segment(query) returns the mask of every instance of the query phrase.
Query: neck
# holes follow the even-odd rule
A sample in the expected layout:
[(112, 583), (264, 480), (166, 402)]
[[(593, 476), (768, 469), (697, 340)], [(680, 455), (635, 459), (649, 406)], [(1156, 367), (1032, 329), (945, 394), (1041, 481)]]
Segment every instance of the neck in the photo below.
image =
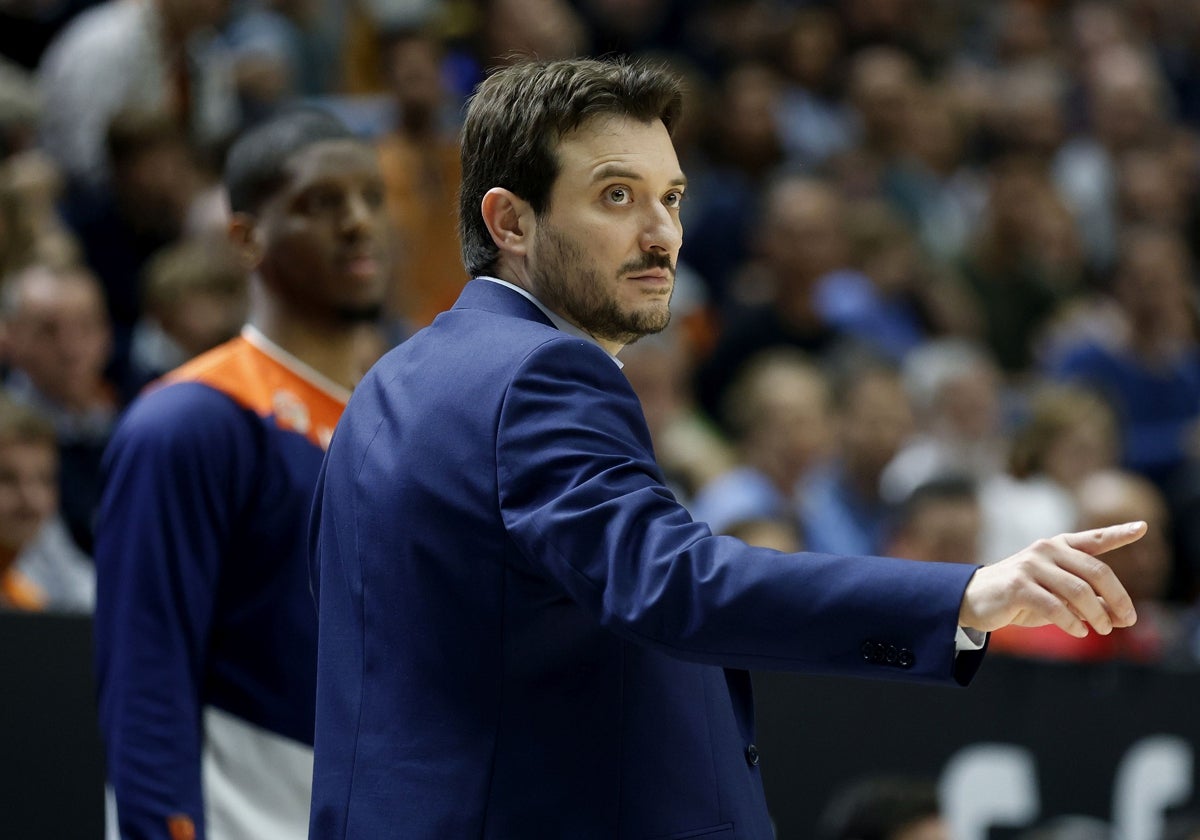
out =
[(497, 266), (494, 276), (526, 291), (540, 302), (546, 309), (581, 333), (588, 336), (610, 355), (615, 357), (625, 346), (626, 342), (598, 336), (580, 326), (553, 301), (547, 299), (539, 291), (536, 284), (532, 282), (526, 272), (515, 271), (505, 266)]
[(263, 333), (266, 338), (316, 371), (346, 389), (353, 389), (365, 372), (359, 345), (359, 333), (356, 325), (328, 320), (305, 319), (264, 307), (261, 311), (252, 312), (249, 323)]

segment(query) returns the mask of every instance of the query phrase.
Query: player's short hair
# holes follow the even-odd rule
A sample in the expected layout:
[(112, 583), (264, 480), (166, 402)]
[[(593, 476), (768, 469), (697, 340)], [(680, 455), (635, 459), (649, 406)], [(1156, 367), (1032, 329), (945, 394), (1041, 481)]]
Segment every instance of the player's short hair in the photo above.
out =
[(312, 145), (323, 142), (358, 139), (356, 135), (332, 114), (316, 108), (305, 107), (287, 110), (251, 128), (235, 140), (226, 158), (223, 180), (228, 196), (230, 208), (233, 212), (253, 213), (288, 181), (287, 165), (294, 155)]
[(682, 109), (682, 88), (679, 79), (663, 67), (643, 61), (574, 59), (518, 63), (497, 71), (483, 81), (470, 101), (461, 137), (462, 183), (459, 198), (459, 227), (464, 265), (472, 277), (491, 272), (499, 253), (479, 210), (486, 191), (498, 187), (510, 190), (529, 203), (538, 215), (547, 208), (551, 189), (559, 169), (555, 150), (562, 137), (596, 115), (625, 116), (648, 123), (660, 119), (670, 133)]

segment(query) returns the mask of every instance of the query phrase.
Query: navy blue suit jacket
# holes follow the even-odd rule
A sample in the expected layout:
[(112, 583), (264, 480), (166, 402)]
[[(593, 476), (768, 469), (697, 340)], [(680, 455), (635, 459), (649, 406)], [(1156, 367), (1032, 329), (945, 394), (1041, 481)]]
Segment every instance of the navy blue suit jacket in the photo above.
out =
[(454, 308), (381, 360), (357, 388), (334, 436), (317, 490), (311, 537), (320, 626), (312, 838), (573, 838), (769, 838), (771, 833), (754, 739), (748, 668), (779, 669), (953, 682), (968, 679), (980, 656), (955, 657), (954, 639), (961, 596), (974, 567), (810, 554), (789, 555), (750, 547), (695, 523), (664, 486), (638, 401), (618, 367), (598, 346), (557, 330), (530, 301), (501, 285), (477, 279), (468, 285)]

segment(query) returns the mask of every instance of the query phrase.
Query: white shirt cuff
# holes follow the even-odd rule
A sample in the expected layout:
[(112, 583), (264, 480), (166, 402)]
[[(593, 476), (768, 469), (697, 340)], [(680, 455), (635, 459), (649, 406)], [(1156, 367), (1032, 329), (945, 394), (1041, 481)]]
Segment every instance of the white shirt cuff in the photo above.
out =
[(987, 634), (983, 632), (972, 629), (966, 628), (959, 626), (956, 631), (955, 642), (956, 652), (971, 651), (981, 650), (983, 648), (987, 638)]

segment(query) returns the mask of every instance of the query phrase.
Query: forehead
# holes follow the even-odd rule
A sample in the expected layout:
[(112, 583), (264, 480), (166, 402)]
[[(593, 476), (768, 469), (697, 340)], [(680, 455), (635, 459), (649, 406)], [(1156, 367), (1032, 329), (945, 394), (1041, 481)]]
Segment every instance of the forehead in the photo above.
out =
[(380, 177), (379, 165), (373, 148), (355, 138), (320, 141), (306, 146), (291, 155), (284, 166), (284, 171), (288, 179), (286, 190), (293, 192), (301, 190), (315, 183), (339, 180), (376, 179)]
[(17, 467), (30, 467), (37, 468), (53, 464), (57, 456), (57, 449), (53, 442), (41, 439), (9, 437), (8, 439), (0, 438), (0, 464), (10, 470)]
[(587, 120), (576, 129), (564, 135), (555, 149), (560, 181), (589, 181), (601, 175), (608, 165), (615, 165), (648, 180), (653, 179), (670, 182), (683, 180), (683, 176), (670, 135), (660, 119), (646, 122), (620, 115), (600, 115)]
[(57, 315), (68, 310), (90, 309), (99, 310), (103, 304), (101, 291), (95, 281), (89, 276), (75, 273), (56, 273), (48, 271), (40, 271), (26, 277), (20, 288), (20, 303), (25, 310), (41, 312), (45, 310)]

